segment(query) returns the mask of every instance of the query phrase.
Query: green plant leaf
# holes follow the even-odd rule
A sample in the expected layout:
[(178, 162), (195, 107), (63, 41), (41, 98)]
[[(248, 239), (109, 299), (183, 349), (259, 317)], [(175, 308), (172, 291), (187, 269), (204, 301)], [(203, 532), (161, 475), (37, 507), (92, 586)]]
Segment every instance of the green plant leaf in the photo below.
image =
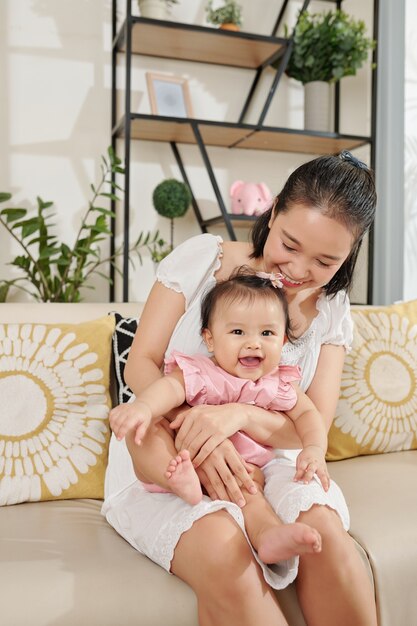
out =
[[(342, 10), (337, 9), (323, 13), (310, 13), (306, 11), (300, 11), (293, 35), (293, 45), (290, 59), (286, 69), (287, 75), (303, 83), (319, 80), (329, 82), (336, 82), (345, 76), (354, 75), (367, 59), (369, 53), (376, 45), (375, 41), (367, 37), (365, 23), (361, 20), (355, 20)], [(289, 29), (287, 25), (285, 30), (288, 35)], [(272, 66), (278, 67), (275, 61)]]
[(0, 203), (5, 202), (11, 199), (12, 197), (13, 196), (9, 193), (5, 192), (0, 192)]
[(1, 211), (0, 214), (6, 216), (6, 219), (7, 223), (11, 223), (15, 221), (19, 220), (27, 214), (27, 210), (22, 208), (6, 208)]
[(103, 192), (99, 194), (99, 196), (108, 198), (117, 202), (119, 200), (118, 196), (112, 193), (108, 192)]
[(20, 268), (24, 270), (28, 270), (30, 268), (31, 264), (31, 260), (26, 257), (26, 256), (22, 255), (18, 255), (10, 264)]
[(107, 209), (100, 207), (95, 207), (94, 205), (93, 209), (98, 212), (110, 217), (116, 217), (116, 213), (108, 209)]
[(43, 247), (41, 252), (39, 256), (39, 259), (48, 259), (48, 261), (51, 257), (59, 252), (59, 248), (51, 246), (46, 246), (44, 247)]

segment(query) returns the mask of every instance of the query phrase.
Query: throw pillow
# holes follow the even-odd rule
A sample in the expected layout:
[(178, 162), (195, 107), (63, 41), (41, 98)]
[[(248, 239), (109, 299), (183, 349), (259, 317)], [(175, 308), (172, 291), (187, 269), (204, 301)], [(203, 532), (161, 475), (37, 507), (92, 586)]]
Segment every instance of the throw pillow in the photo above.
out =
[(95, 321), (77, 324), (0, 324), (0, 505), (56, 499), (83, 498), (102, 498), (104, 491), (104, 477), (107, 460), (109, 440), (108, 414), (110, 406), (109, 381), (111, 358), (111, 339), (114, 328), (114, 319), (108, 316)]
[(346, 355), (342, 377), (341, 392), (335, 418), (329, 434), (328, 460), (337, 460), (362, 455), (413, 449), (417, 448), (417, 300), (381, 307), (352, 307), (352, 315), (355, 325), (352, 351)]
[(124, 371), (127, 359), (134, 336), (137, 328), (138, 318), (125, 318), (117, 312), (114, 314), (116, 322), (113, 338), (113, 353), (116, 383), (117, 388), (116, 390), (118, 402), (123, 403), (128, 402), (133, 395), (133, 393), (124, 380)]

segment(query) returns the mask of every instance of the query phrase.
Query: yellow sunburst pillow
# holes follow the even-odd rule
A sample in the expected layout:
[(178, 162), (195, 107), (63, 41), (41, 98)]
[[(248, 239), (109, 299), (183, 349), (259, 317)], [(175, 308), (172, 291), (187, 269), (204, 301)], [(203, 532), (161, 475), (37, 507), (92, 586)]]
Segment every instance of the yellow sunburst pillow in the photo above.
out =
[(356, 456), (413, 449), (417, 448), (417, 300), (383, 307), (352, 307), (352, 315), (355, 325), (352, 351), (346, 355), (341, 384), (341, 392), (335, 418), (329, 434), (328, 460), (338, 460)]
[(0, 505), (13, 504), (29, 501), (76, 498), (103, 498), (104, 477), (108, 454), (109, 436), (108, 414), (110, 406), (109, 381), (111, 358), (111, 339), (114, 328), (114, 316), (108, 316), (95, 321), (77, 324), (0, 324)]

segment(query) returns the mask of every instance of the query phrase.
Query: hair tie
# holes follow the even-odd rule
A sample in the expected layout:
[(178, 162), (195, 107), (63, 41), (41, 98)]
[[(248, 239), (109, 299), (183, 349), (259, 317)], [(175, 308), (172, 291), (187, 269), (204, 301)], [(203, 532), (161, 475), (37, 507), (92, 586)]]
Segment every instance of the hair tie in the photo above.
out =
[(276, 288), (282, 288), (283, 286), (282, 280), (283, 276), (282, 274), (278, 273), (277, 273), (256, 272), (256, 276), (257, 276), (262, 279), (270, 281), (273, 287)]
[(345, 150), (339, 154), (339, 158), (342, 160), (347, 162), (353, 165), (358, 168), (368, 170), (368, 166), (363, 162), (357, 158), (352, 155), (349, 151)]

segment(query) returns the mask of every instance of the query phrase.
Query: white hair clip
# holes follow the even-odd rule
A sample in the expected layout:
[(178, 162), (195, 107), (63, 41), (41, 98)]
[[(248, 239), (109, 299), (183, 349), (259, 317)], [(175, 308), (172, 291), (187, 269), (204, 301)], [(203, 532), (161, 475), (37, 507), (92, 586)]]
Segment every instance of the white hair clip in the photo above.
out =
[(275, 273), (257, 272), (256, 275), (260, 278), (270, 281), (274, 288), (282, 288), (283, 286), (282, 280), (283, 276), (283, 275), (279, 273)]

